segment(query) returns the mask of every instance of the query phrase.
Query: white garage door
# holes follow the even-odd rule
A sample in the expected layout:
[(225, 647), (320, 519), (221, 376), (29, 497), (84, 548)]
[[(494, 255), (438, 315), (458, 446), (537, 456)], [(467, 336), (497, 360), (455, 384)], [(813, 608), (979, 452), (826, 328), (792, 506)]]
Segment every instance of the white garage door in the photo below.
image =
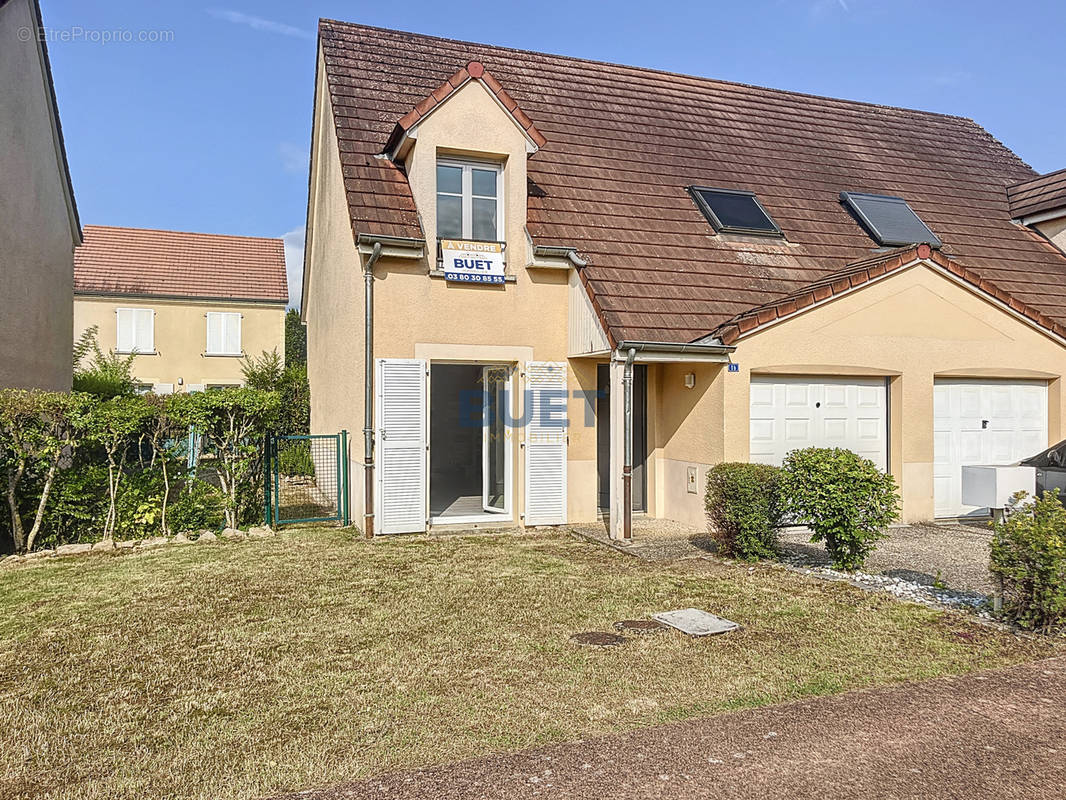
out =
[(882, 470), (887, 470), (887, 388), (885, 379), (752, 377), (750, 391), (750, 461), (779, 465), (789, 451), (809, 446), (845, 448), (871, 460)]
[(936, 379), (934, 390), (934, 488), (936, 517), (946, 517), (986, 513), (987, 510), (961, 504), (961, 466), (976, 464), (1009, 464), (1038, 453), (1047, 447), (1047, 384), (1039, 381), (981, 381)]

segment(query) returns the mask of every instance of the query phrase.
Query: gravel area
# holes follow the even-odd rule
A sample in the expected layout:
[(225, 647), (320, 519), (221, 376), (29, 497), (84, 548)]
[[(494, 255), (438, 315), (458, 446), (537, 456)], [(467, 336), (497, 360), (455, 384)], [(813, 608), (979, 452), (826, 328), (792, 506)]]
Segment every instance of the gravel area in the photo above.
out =
[[(804, 528), (787, 529), (781, 533), (782, 563), (791, 568), (813, 576), (833, 580), (844, 580), (867, 590), (887, 592), (902, 599), (933, 605), (944, 605), (975, 610), (987, 603), (992, 587), (988, 571), (990, 531), (984, 525), (923, 524), (893, 526), (868, 560), (864, 572), (846, 573), (832, 569), (823, 545), (810, 542), (810, 533)], [(604, 524), (572, 526), (574, 533), (647, 560), (661, 562), (703, 557), (717, 553), (714, 541), (706, 531), (675, 521), (638, 517), (633, 519), (633, 542), (626, 545), (610, 540)]]
[[(988, 570), (991, 531), (985, 526), (950, 524), (894, 526), (888, 530), (888, 537), (877, 544), (877, 548), (867, 561), (866, 571), (920, 586), (949, 588), (958, 592), (987, 595), (993, 592)], [(781, 537), (782, 549), (790, 562), (811, 566), (823, 566), (829, 563), (823, 545), (810, 543), (809, 533), (803, 528), (785, 530)]]

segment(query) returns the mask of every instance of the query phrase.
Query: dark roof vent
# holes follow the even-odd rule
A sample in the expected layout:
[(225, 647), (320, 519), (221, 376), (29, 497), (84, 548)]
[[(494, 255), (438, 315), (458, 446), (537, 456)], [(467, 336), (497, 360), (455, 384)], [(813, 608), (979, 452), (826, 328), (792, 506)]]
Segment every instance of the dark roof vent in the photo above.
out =
[(904, 199), (898, 197), (846, 192), (840, 192), (840, 200), (879, 245), (892, 247), (923, 243), (939, 248), (943, 243), (915, 213)]
[(780, 229), (759, 202), (754, 193), (746, 191), (690, 186), (688, 190), (701, 211), (717, 232), (740, 233), (779, 237), (783, 235)]

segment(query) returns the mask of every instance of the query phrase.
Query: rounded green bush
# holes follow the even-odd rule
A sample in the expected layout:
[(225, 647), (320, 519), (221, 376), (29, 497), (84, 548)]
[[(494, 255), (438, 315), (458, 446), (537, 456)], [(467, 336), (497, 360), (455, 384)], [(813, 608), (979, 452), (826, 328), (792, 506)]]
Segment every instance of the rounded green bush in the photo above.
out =
[(781, 525), (784, 515), (779, 493), (780, 470), (770, 465), (728, 462), (717, 465), (708, 471), (705, 502), (711, 534), (723, 555), (751, 561), (763, 558), (774, 558), (777, 554), (777, 528)]
[(877, 541), (884, 537), (883, 529), (898, 518), (898, 501), (895, 482), (891, 475), (881, 472), (873, 462), (845, 449), (835, 448), (807, 448), (790, 452), (784, 460), (781, 487), (785, 508), (799, 522), (805, 523), (812, 532), (811, 542), (823, 542), (835, 568), (851, 571), (861, 568)]
[(1018, 503), (1006, 519), (995, 524), (991, 545), (990, 572), (1001, 585), (1003, 601), (1002, 616), (1027, 629), (1048, 632), (1066, 627), (1066, 511), (1058, 497), (1058, 489), (1053, 489), (1036, 500), (1027, 500), (1023, 492), (1018, 498)]

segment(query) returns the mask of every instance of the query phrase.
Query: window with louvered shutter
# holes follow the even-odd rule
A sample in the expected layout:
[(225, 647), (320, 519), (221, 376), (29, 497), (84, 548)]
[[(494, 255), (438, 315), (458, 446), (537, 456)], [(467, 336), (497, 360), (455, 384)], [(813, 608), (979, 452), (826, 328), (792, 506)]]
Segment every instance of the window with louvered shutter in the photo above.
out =
[(236, 312), (208, 312), (206, 316), (207, 320), (207, 341), (206, 354), (211, 355), (242, 355), (241, 332), (241, 314)]
[(117, 308), (116, 313), (116, 340), (115, 351), (122, 353), (154, 353), (154, 313), (153, 309), (128, 308)]

